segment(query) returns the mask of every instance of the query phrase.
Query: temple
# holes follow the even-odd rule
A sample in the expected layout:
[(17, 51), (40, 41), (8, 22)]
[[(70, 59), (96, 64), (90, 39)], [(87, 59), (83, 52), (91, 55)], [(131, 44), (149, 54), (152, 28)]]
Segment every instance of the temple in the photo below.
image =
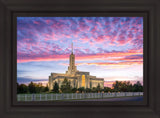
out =
[(49, 90), (52, 90), (55, 82), (55, 80), (58, 84), (60, 88), (62, 84), (62, 82), (63, 82), (66, 77), (71, 83), (72, 88), (81, 88), (79, 87), (90, 88), (97, 87), (98, 85), (98, 83), (103, 90), (104, 86), (104, 78), (98, 78), (95, 76), (90, 75), (90, 72), (86, 72), (77, 70), (77, 67), (75, 65), (75, 55), (73, 53), (73, 42), (72, 45), (72, 49), (69, 59), (69, 64), (68, 69), (65, 74), (61, 73), (51, 73), (51, 76), (50, 74), (48, 83), (49, 87)]

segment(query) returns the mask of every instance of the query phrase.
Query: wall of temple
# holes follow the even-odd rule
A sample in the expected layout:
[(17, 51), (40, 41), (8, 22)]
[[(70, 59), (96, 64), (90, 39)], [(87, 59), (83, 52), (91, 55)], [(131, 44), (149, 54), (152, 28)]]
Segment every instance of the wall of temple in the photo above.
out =
[(95, 78), (89, 78), (94, 76), (84, 75), (84, 73), (81, 75), (76, 76), (78, 77), (74, 76), (76, 77), (67, 77), (69, 76), (60, 77), (62, 76), (58, 77), (57, 76), (54, 78), (53, 79), (50, 75), (49, 78), (49, 89), (52, 90), (53, 88), (53, 84), (54, 86), (55, 80), (59, 85), (60, 88), (62, 84), (62, 81), (63, 83), (65, 77), (68, 79), (69, 82), (70, 80), (72, 88), (81, 88), (79, 87), (90, 88), (97, 87), (99, 83), (100, 85), (101, 86), (99, 87), (104, 88), (104, 81), (102, 79), (98, 79), (94, 77)]

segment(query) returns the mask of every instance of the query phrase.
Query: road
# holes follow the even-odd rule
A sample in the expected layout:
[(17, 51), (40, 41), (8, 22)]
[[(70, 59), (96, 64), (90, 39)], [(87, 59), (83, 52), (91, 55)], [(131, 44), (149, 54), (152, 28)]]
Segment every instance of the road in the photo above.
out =
[(97, 99), (87, 99), (83, 100), (85, 99), (81, 100), (75, 100), (78, 101), (143, 101), (143, 96), (138, 96), (136, 97), (125, 97), (115, 98), (111, 98)]

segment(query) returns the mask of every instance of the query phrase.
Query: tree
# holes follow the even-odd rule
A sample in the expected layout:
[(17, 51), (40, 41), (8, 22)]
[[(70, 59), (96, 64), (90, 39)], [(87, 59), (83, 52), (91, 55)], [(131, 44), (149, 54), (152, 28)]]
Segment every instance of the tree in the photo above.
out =
[(29, 92), (32, 93), (36, 93), (36, 88), (35, 84), (31, 81), (31, 82), (28, 86)]
[(112, 89), (109, 87), (104, 87), (104, 92), (112, 92)]
[(114, 89), (112, 90), (115, 92), (142, 92), (143, 91), (143, 87), (139, 81), (136, 81), (138, 82), (133, 85), (132, 85), (130, 81), (117, 81), (115, 82), (114, 82), (112, 86), (113, 86)]
[(133, 84), (129, 81), (126, 82), (127, 88), (127, 92), (132, 92), (133, 85), (131, 85)]
[(19, 87), (19, 83), (17, 83), (17, 94), (20, 93)]
[(28, 88), (27, 85), (23, 84), (19, 84), (21, 85), (17, 84), (18, 88), (17, 89), (17, 93), (27, 93), (28, 92)]
[(114, 92), (119, 92), (120, 90), (121, 84), (122, 82), (117, 81), (115, 82), (114, 82), (112, 86), (113, 86), (114, 90)]
[(39, 84), (35, 84), (36, 89), (36, 93), (40, 93), (44, 91), (44, 86), (43, 88), (42, 83), (37, 83)]
[(83, 91), (84, 93), (85, 89), (84, 87), (80, 87), (79, 89), (78, 87), (78, 91), (82, 93)]
[(90, 88), (86, 88), (86, 92), (89, 93), (91, 92), (91, 89)]
[(77, 89), (78, 88), (73, 88), (72, 91), (72, 93), (76, 93)]
[(44, 92), (48, 92), (49, 90), (48, 85), (47, 83), (45, 89), (44, 87)]
[(71, 84), (70, 80), (69, 82), (67, 78), (66, 77), (62, 83), (61, 87), (61, 91), (64, 93), (71, 93), (71, 88), (72, 90)]
[(53, 90), (52, 91), (56, 93), (59, 93), (59, 86), (57, 82), (55, 81), (54, 85), (53, 86)]
[(139, 81), (137, 81), (133, 86), (133, 92), (143, 92), (143, 87)]
[(94, 93), (97, 92), (97, 88), (95, 87), (93, 87), (91, 91), (92, 92)]
[(99, 82), (96, 89), (96, 92), (100, 92), (101, 90)]
[(120, 91), (125, 92), (131, 91), (129, 89), (130, 85), (133, 85), (128, 81), (129, 82), (123, 81), (125, 82), (121, 82), (121, 86), (119, 87)]
[(90, 82), (90, 88), (92, 88), (92, 82)]

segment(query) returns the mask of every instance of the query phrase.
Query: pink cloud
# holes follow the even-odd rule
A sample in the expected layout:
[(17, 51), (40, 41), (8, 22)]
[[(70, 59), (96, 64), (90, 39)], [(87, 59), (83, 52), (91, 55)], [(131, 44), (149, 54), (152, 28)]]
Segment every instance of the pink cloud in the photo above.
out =
[(101, 43), (105, 41), (105, 36), (103, 35), (98, 36), (96, 39), (95, 37), (95, 41), (98, 43)]
[(90, 39), (86, 37), (87, 38), (80, 38), (78, 39), (84, 43), (89, 42), (90, 42)]
[(41, 23), (37, 21), (33, 21), (33, 23), (38, 25), (39, 24)]
[(49, 24), (53, 21), (50, 20), (45, 20), (46, 23)]

